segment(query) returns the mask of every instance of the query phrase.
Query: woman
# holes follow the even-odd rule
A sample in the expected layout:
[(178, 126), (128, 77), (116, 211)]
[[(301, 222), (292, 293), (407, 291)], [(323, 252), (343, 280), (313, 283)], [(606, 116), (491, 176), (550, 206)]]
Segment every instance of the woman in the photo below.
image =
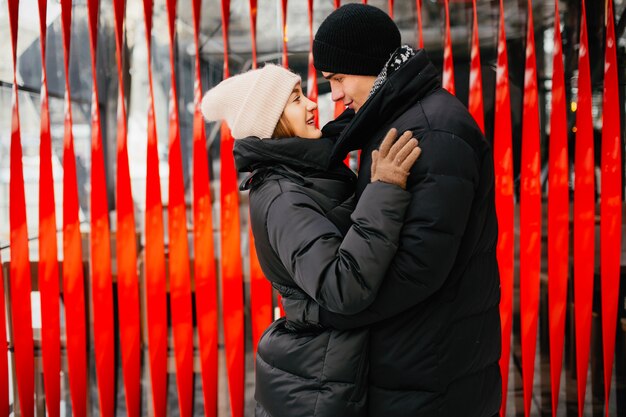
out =
[[(273, 64), (227, 79), (208, 92), (203, 99), (202, 110), (207, 120), (226, 119), (236, 140), (234, 148), (235, 162), (240, 172), (252, 172), (241, 187), (250, 190), (251, 223), (260, 264), (264, 273), (281, 294), (290, 296), (297, 287), (329, 311), (351, 314), (364, 310), (373, 300), (396, 249), (410, 195), (405, 190), (409, 170), (421, 152), (409, 131), (396, 140), (396, 132), (392, 129), (379, 149), (372, 154), (372, 180), (354, 208), (352, 199), (356, 177), (344, 164), (328, 166), (334, 141), (350, 118), (349, 113), (328, 124), (321, 132), (315, 125), (313, 112), (318, 107), (302, 93), (299, 76)], [(343, 331), (324, 329), (314, 325), (296, 329), (282, 318), (271, 325), (259, 341), (256, 372), (257, 416), (285, 417), (324, 416), (364, 416), (366, 402), (367, 356), (366, 347), (367, 330)], [(313, 312), (307, 311), (307, 320), (310, 324)], [(343, 346), (339, 353), (335, 346)]]

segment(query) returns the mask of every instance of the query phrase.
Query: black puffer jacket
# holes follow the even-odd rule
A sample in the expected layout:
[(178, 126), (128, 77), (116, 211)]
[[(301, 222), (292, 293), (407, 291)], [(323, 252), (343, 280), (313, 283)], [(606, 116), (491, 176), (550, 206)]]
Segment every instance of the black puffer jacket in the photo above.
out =
[(494, 175), (491, 149), (466, 109), (457, 99), (441, 88), (438, 73), (423, 51), (419, 52), (392, 74), (379, 91), (368, 100), (338, 140), (333, 157), (340, 159), (350, 150), (363, 149), (356, 197), (364, 198), (363, 191), (370, 178), (371, 151), (377, 147), (389, 128), (394, 126), (399, 131), (412, 130), (420, 142), (422, 153), (419, 163), (412, 168), (407, 187), (412, 195), (400, 241), (400, 247), (374, 302), (363, 312), (353, 315), (336, 314), (322, 307), (317, 313), (309, 301), (307, 308), (325, 325), (346, 329), (370, 326), (369, 417), (460, 417), (490, 417), (497, 414), (501, 403), (501, 382), (498, 361), (500, 356), (499, 279), (496, 257), (497, 227), (494, 198)]
[[(320, 305), (337, 313), (356, 313), (366, 308), (374, 299), (389, 264), (395, 253), (410, 195), (398, 186), (377, 182), (365, 187), (361, 201), (352, 213), (352, 198), (356, 177), (342, 164), (326, 169), (333, 145), (330, 139), (311, 140), (294, 138), (276, 140), (247, 138), (235, 141), (235, 160), (239, 171), (254, 171), (243, 186), (250, 189), (251, 223), (260, 264), (265, 275), (289, 300), (293, 288), (300, 288)], [(368, 330), (329, 330), (316, 326), (295, 333), (287, 328), (283, 319), (272, 324), (260, 339), (257, 356), (256, 385), (257, 415), (286, 416), (354, 417), (366, 415)]]

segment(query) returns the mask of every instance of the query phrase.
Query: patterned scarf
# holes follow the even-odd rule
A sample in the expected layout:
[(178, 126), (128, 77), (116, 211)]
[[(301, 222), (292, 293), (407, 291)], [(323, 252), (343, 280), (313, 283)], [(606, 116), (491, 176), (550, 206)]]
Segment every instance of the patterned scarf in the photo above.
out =
[(412, 57), (416, 54), (414, 49), (407, 45), (402, 45), (394, 51), (378, 76), (369, 94), (368, 99), (373, 96), (393, 73), (397, 70)]

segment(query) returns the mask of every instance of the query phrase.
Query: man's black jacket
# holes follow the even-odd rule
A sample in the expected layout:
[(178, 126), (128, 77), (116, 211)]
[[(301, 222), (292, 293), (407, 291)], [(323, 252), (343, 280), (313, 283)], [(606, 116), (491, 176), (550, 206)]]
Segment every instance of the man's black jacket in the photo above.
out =
[(419, 140), (422, 153), (419, 161), (412, 169), (407, 188), (412, 195), (397, 253), (374, 302), (363, 312), (352, 315), (337, 314), (321, 308), (319, 314), (320, 323), (340, 329), (370, 326), (369, 417), (404, 417), (437, 416), (490, 417), (497, 414), (501, 403), (501, 381), (498, 363), (500, 357), (499, 276), (496, 258), (497, 226), (494, 197), (494, 174), (491, 148), (464, 105), (441, 87), (437, 71), (422, 49), (388, 79), (360, 110), (338, 140), (334, 152), (334, 159), (342, 159), (349, 150), (362, 149), (356, 195), (360, 196), (370, 177), (371, 151), (377, 147), (389, 128), (394, 127), (400, 132), (410, 129)]

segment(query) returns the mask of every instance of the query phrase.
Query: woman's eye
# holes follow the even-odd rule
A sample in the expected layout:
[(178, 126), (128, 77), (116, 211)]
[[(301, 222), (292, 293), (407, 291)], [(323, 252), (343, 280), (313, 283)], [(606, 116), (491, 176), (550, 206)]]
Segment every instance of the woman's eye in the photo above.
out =
[(295, 96), (297, 97), (293, 100), (296, 102), (300, 101), (301, 96), (300, 98), (300, 96)]

